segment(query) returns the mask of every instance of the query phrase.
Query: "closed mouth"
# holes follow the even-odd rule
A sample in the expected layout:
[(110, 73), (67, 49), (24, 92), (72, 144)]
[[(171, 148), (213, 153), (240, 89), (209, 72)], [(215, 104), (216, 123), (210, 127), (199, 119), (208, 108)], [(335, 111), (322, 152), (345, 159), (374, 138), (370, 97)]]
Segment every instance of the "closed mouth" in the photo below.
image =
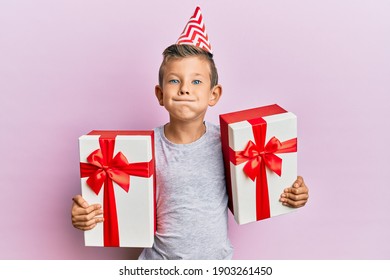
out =
[(173, 99), (173, 101), (178, 102), (194, 102), (194, 100), (184, 99)]

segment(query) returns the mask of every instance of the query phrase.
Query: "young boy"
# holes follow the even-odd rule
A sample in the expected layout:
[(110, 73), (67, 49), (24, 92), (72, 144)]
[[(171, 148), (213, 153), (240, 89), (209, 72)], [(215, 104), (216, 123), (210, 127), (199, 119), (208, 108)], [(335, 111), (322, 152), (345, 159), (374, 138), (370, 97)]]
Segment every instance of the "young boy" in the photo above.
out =
[[(155, 93), (160, 105), (165, 107), (169, 114), (169, 123), (155, 129), (155, 147), (157, 190), (157, 230), (153, 247), (144, 249), (138, 259), (231, 259), (233, 252), (228, 236), (227, 198), (219, 126), (203, 121), (208, 107), (216, 105), (222, 94), (222, 87), (218, 83), (218, 76), (209, 44), (206, 48), (197, 42), (181, 42), (179, 38), (179, 43), (169, 46), (163, 53), (164, 58), (159, 70), (159, 84), (155, 88)], [(101, 205), (90, 205), (78, 194), (73, 198), (72, 215), (72, 222), (75, 227), (82, 230), (90, 230), (103, 221)], [(299, 176), (293, 186), (286, 188), (280, 199), (281, 203), (293, 207), (300, 207), (306, 204), (308, 197), (308, 189)], [(202, 17), (197, 7), (194, 17)], [(188, 24), (183, 33), (188, 29)]]

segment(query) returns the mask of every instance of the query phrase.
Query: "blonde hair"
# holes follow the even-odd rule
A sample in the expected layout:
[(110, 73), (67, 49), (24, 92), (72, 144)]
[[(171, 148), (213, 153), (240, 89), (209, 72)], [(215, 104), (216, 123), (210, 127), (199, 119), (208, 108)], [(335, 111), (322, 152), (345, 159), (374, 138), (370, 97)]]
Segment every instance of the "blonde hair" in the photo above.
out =
[(217, 69), (214, 62), (212, 54), (206, 51), (201, 48), (191, 45), (184, 44), (182, 45), (173, 44), (165, 49), (163, 53), (163, 60), (159, 69), (159, 84), (162, 88), (164, 71), (164, 67), (171, 59), (175, 59), (188, 57), (195, 56), (206, 59), (208, 61), (210, 68), (210, 72), (211, 88), (218, 84), (218, 74)]

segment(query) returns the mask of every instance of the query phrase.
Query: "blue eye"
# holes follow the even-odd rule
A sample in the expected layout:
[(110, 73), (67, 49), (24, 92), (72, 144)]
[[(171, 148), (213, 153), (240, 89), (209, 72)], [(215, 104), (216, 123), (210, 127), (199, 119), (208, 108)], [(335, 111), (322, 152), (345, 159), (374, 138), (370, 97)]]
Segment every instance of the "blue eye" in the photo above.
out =
[(194, 80), (192, 83), (196, 85), (201, 83), (201, 81), (199, 80)]
[(169, 83), (174, 84), (178, 84), (179, 82), (179, 80), (175, 79), (171, 79), (173, 80), (169, 80)]

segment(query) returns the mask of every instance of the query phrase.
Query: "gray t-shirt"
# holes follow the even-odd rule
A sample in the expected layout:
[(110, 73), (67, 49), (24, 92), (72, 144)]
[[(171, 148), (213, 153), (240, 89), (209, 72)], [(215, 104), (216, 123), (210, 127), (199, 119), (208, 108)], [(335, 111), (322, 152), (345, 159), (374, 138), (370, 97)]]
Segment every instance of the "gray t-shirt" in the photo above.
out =
[(231, 259), (234, 250), (228, 238), (227, 213), (227, 197), (219, 128), (218, 126), (206, 122), (206, 133), (196, 141), (189, 144), (174, 144), (167, 139), (164, 134), (164, 126), (155, 129), (155, 145), (157, 192), (157, 230), (152, 248), (145, 248), (138, 259)]

